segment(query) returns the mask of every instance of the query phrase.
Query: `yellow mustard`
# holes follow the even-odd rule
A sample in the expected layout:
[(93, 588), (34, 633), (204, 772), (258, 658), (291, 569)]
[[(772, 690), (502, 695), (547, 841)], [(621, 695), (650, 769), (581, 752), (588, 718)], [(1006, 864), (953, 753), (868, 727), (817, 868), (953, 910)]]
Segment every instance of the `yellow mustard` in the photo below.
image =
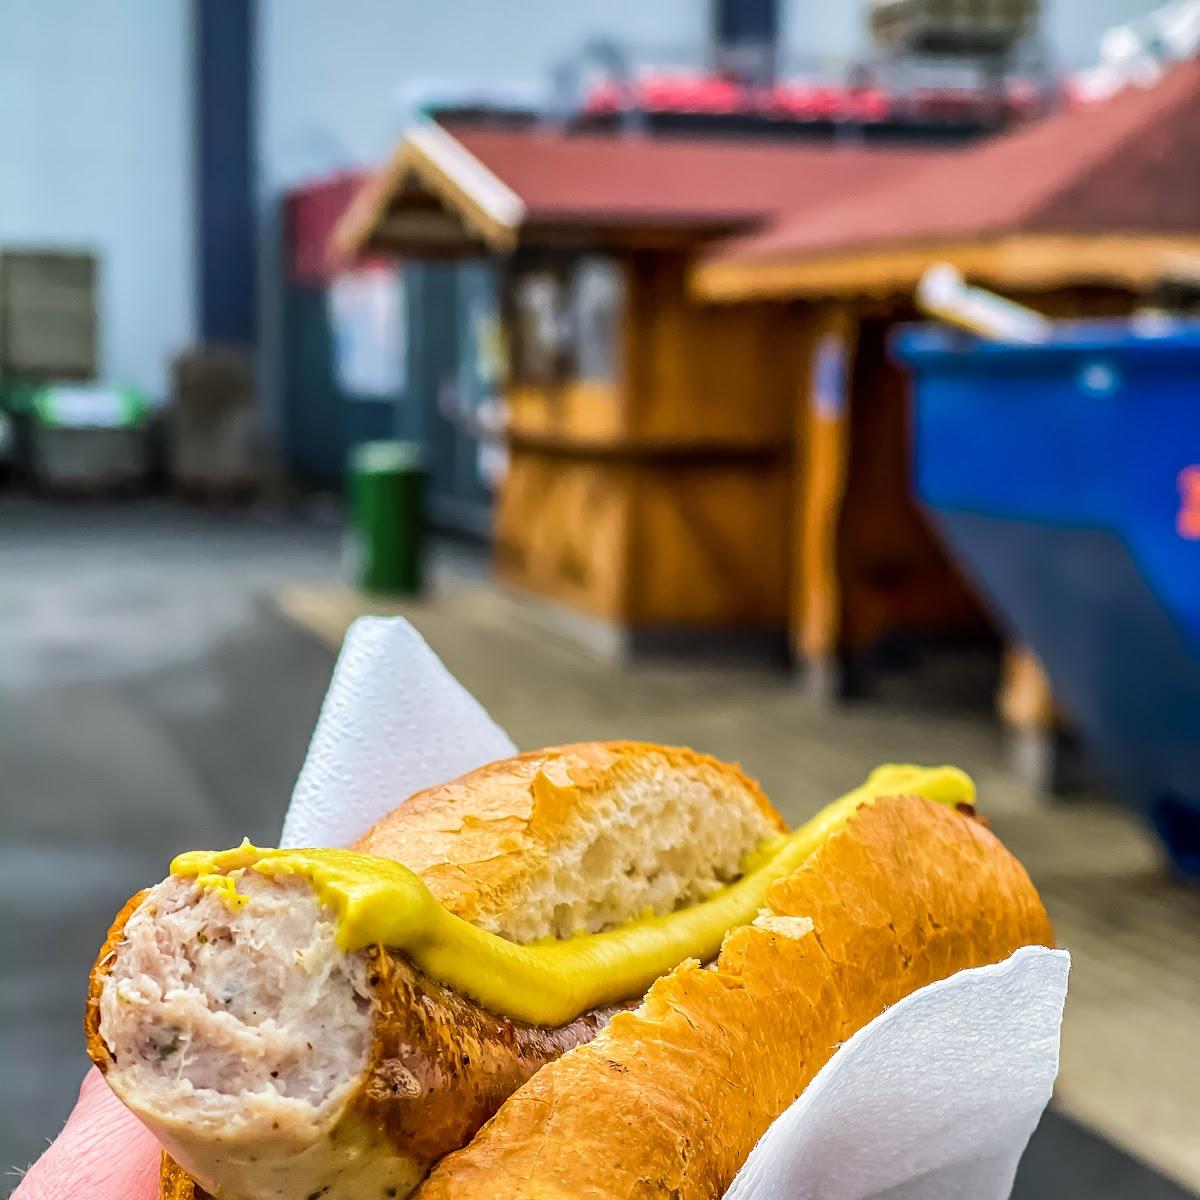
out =
[(877, 768), (863, 785), (839, 799), (792, 833), (775, 837), (749, 857), (743, 877), (698, 904), (664, 915), (647, 917), (610, 931), (531, 945), (519, 945), (482, 930), (444, 909), (416, 874), (393, 860), (336, 849), (262, 849), (248, 843), (227, 851), (194, 851), (179, 855), (171, 865), (172, 875), (195, 878), (199, 886), (218, 889), (230, 906), (242, 906), (247, 898), (237, 891), (237, 875), (248, 868), (271, 878), (295, 877), (305, 880), (338, 920), (338, 946), (348, 953), (379, 944), (402, 952), (425, 974), (474, 999), (486, 1008), (516, 1020), (547, 1027), (563, 1024), (592, 1008), (641, 995), (652, 981), (690, 957), (704, 961), (716, 955), (728, 930), (754, 920), (772, 883), (794, 871), (863, 804), (890, 793), (918, 794), (951, 807), (975, 801), (971, 778), (957, 768), (890, 765)]

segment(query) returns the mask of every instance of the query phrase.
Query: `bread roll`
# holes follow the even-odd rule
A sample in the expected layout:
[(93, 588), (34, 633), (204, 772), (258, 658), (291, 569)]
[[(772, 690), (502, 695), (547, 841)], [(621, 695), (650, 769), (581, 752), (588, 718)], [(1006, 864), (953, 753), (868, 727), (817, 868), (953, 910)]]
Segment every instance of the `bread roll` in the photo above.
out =
[[(510, 1093), (547, 1061), (595, 1035), (613, 1010), (590, 1011), (558, 1028), (540, 1028), (499, 1016), (418, 971), (406, 957), (378, 945), (348, 955), (337, 948), (333, 916), (302, 881), (246, 875), (237, 884), (245, 905), (231, 912), (216, 893), (175, 875), (133, 898), (118, 916), (93, 970), (85, 1025), (89, 1052), (121, 1099), (153, 1130), (179, 1165), (164, 1163), (163, 1196), (188, 1197), (194, 1179), (220, 1200), (387, 1200), (408, 1195), (434, 1160), (465, 1143)], [(446, 909), (497, 935), (518, 943), (602, 931), (650, 911), (664, 913), (702, 900), (737, 877), (743, 859), (784, 826), (756, 785), (734, 767), (688, 751), (632, 742), (560, 747), (495, 763), (411, 798), (360, 839), (357, 849), (401, 861), (420, 877)]]
[(417, 1200), (626, 1200), (632, 1197), (711, 1200), (721, 1196), (765, 1129), (795, 1100), (842, 1042), (903, 996), (960, 970), (1000, 961), (1025, 944), (1051, 944), (1052, 933), (1045, 911), (1024, 869), (978, 820), (918, 797), (896, 797), (864, 807), (795, 873), (773, 885), (759, 919), (730, 933), (713, 968), (690, 962), (653, 984), (640, 1008), (618, 1014), (597, 1037), (546, 1066), (512, 1096), (466, 1148), (444, 1159), (417, 1192)]

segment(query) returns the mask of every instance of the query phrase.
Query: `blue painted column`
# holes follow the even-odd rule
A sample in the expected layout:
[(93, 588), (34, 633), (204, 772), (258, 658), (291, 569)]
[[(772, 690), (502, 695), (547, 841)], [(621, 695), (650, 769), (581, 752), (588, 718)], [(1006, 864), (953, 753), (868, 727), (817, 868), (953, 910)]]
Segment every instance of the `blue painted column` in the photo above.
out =
[(207, 342), (255, 344), (257, 334), (257, 255), (254, 195), (255, 71), (256, 0), (193, 0), (193, 104), (195, 171), (197, 313), (200, 339)]

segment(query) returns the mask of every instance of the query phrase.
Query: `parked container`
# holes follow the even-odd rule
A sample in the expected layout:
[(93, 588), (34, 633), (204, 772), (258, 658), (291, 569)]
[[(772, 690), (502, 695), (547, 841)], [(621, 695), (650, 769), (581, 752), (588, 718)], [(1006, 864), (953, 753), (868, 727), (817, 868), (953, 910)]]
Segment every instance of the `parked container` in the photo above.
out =
[(31, 465), (34, 485), (49, 490), (94, 493), (135, 488), (145, 483), (150, 470), (149, 409), (143, 397), (133, 389), (95, 385), (63, 384), (42, 387), (33, 397), (29, 423)]
[(1179, 870), (1200, 876), (1200, 415), (1195, 382), (1200, 373), (1200, 321), (1176, 321), (1142, 333), (1126, 322), (1062, 322), (1043, 346), (1009, 346), (926, 328), (908, 332), (898, 342), (899, 355), (916, 369), (915, 476), (917, 487), (954, 551), (1006, 622), (1045, 665), (1063, 709), (1127, 797), (1147, 813)]

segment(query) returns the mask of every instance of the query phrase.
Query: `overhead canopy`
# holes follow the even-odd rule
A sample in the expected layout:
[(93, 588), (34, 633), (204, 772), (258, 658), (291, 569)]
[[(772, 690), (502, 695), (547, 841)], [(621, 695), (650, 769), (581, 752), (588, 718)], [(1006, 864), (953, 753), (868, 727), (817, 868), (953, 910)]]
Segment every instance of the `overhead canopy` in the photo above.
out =
[(1054, 115), (874, 187), (846, 201), (783, 215), (765, 230), (719, 246), (695, 271), (694, 282), (700, 293), (716, 299), (908, 291), (932, 260), (949, 260), (976, 277), (1001, 286), (1036, 288), (1094, 282), (1137, 286), (1149, 280), (1168, 251), (1200, 250), (1200, 59), (1176, 67), (1152, 87), (1131, 88), (1100, 105)]
[(313, 180), (288, 192), (283, 199), (284, 250), (283, 265), (289, 282), (302, 285), (318, 286), (330, 280), (331, 270), (328, 248), (334, 229), (369, 179), (364, 172), (348, 171)]
[(405, 134), (390, 163), (363, 188), (334, 233), (332, 252), (343, 260), (381, 249), (421, 256), (507, 251), (519, 244), (595, 243), (676, 245), (753, 229), (784, 209), (802, 210), (911, 171), (932, 156), (924, 151), (718, 139), (575, 135), (540, 130), (448, 129), (426, 123)]

